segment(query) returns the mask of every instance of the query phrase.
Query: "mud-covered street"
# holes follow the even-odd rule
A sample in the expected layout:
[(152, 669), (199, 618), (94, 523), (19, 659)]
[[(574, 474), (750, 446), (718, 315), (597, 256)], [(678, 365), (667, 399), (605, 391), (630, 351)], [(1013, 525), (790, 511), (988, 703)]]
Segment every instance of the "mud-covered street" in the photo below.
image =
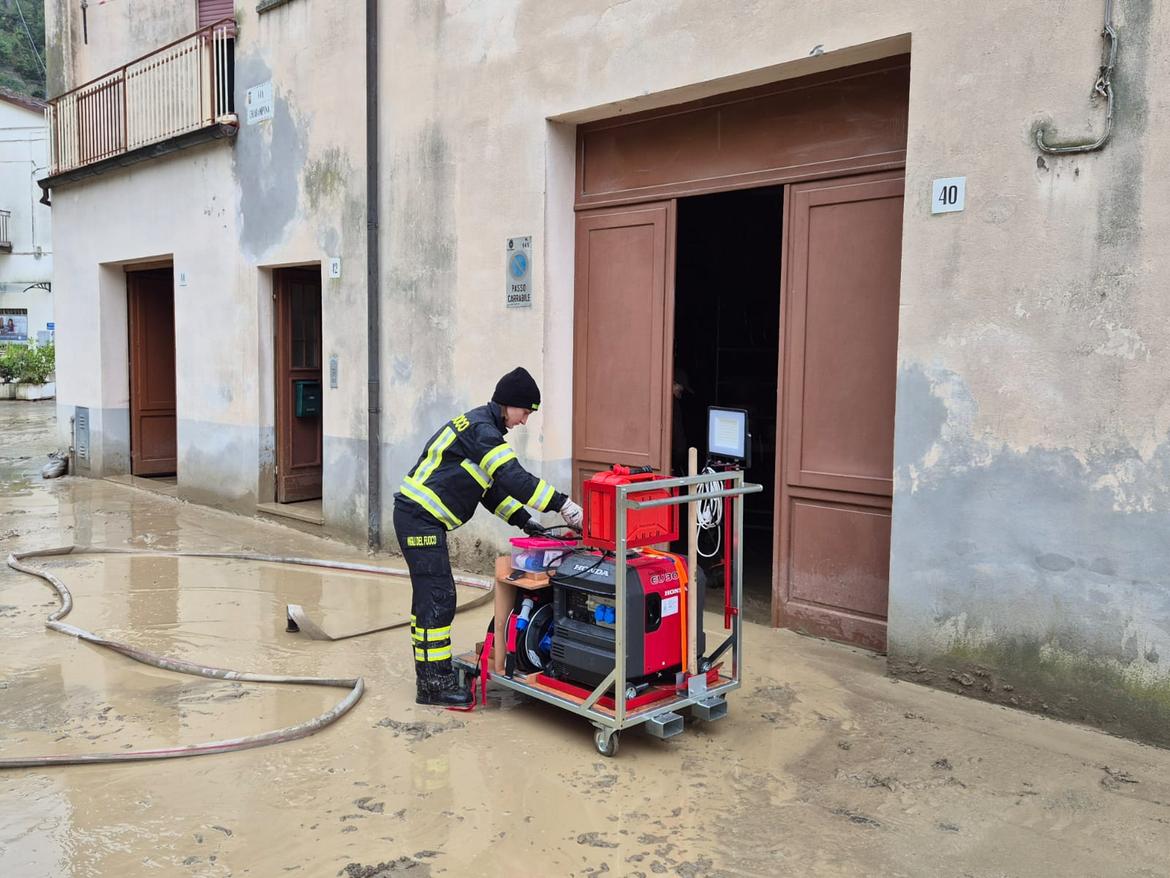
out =
[[(612, 761), (596, 754), (587, 722), (510, 694), (490, 694), (488, 709), (466, 714), (416, 706), (407, 633), (399, 630), (331, 644), (285, 633), (285, 604), (297, 603), (338, 631), (407, 615), (410, 589), (406, 580), (248, 562), (183, 558), (82, 556), (44, 561), (73, 591), (72, 624), (152, 651), (215, 666), (267, 673), (365, 678), (367, 693), (351, 712), (311, 738), (243, 752), (143, 763), (12, 770), (0, 773), (0, 876), (362, 876), (426, 875), (931, 876), (1163, 876), (1170, 847), (1170, 753), (1085, 729), (888, 679), (883, 658), (786, 632), (748, 625), (745, 688), (731, 695), (729, 717), (664, 742), (631, 730)], [(251, 734), (300, 722), (327, 710), (345, 694), (341, 690), (210, 681), (149, 668), (43, 627), (58, 600), (44, 582), (4, 567), (0, 572), (0, 754), (9, 757), (162, 747)], [(72, 544), (149, 549), (257, 552), (367, 562), (365, 552), (291, 529), (197, 506), (105, 481), (69, 478), (44, 482), (38, 473), (53, 445), (53, 403), (0, 402), (0, 553)], [(468, 648), (483, 631), (490, 609), (484, 606), (456, 618), (455, 646)]]

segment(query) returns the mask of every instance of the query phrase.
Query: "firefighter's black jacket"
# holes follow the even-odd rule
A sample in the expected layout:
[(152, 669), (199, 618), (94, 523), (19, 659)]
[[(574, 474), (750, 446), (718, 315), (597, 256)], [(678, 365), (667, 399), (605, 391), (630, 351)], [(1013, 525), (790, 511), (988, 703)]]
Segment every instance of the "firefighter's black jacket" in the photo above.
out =
[(456, 529), (472, 517), (478, 502), (508, 523), (522, 528), (531, 518), (524, 505), (540, 511), (559, 511), (568, 497), (523, 468), (504, 439), (505, 428), (502, 407), (493, 402), (468, 411), (445, 424), (431, 437), (418, 461), (404, 479), (396, 496), (422, 509), (449, 530)]

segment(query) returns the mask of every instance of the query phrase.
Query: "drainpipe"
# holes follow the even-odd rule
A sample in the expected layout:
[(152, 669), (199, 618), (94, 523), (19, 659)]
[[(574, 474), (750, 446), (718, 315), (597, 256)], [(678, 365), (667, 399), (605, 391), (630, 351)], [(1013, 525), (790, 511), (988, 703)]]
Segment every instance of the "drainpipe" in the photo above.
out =
[(368, 356), (368, 545), (371, 550), (380, 549), (382, 541), (381, 454), (380, 425), (381, 405), (380, 378), (381, 368), (380, 345), (380, 243), (379, 224), (380, 194), (379, 180), (378, 79), (378, 0), (366, 0), (366, 99), (367, 237), (367, 334)]
[(1093, 152), (1103, 147), (1111, 135), (1114, 119), (1114, 95), (1111, 78), (1116, 62), (1118, 36), (1113, 23), (1113, 0), (1105, 0), (1105, 15), (1102, 36), (1104, 43), (1102, 61), (1093, 92), (1106, 100), (1107, 111), (1104, 131), (1097, 140), (1062, 144), (1048, 144), (1045, 140), (1045, 132), (1042, 128), (1036, 132), (1036, 144), (1041, 151), (1048, 154), (1064, 154)]

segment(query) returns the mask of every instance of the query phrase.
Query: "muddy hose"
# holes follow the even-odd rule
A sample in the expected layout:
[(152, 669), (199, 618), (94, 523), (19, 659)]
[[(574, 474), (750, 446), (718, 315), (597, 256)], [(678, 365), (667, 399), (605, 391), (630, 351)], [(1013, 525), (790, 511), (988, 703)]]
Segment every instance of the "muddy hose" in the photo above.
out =
[[(405, 618), (383, 625), (342, 634), (329, 634), (320, 625), (310, 618), (302, 606), (295, 604), (286, 604), (287, 624), (286, 631), (290, 633), (304, 633), (309, 639), (333, 642), (404, 627), (410, 624), (411, 619)], [(470, 577), (455, 576), (454, 580), (458, 584), (485, 590), (484, 594), (457, 606), (455, 610), (456, 614), (479, 607), (493, 599), (493, 585), (488, 581)], [(368, 567), (364, 565), (348, 565), (343, 569), (356, 569), (390, 575), (409, 576), (409, 571), (386, 568)]]
[[(173, 747), (89, 754), (0, 758), (0, 769), (85, 764), (129, 762), (205, 755), (249, 749), (306, 737), (333, 723), (351, 709), (362, 697), (365, 686), (363, 678), (332, 678), (258, 674), (198, 665), (184, 660), (162, 656), (105, 638), (61, 621), (73, 608), (72, 596), (66, 585), (50, 572), (21, 563), (27, 559), (89, 554), (143, 555), (260, 561), (392, 575), (407, 575), (404, 571), (353, 563), (246, 553), (147, 550), (70, 545), (60, 547), (10, 554), (6, 563), (13, 569), (42, 579), (55, 589), (62, 606), (47, 618), (46, 627), (122, 654), (136, 661), (165, 670), (213, 679), (244, 682), (326, 686), (350, 689), (349, 694), (330, 710), (302, 723), (255, 735)], [(480, 580), (460, 579), (462, 583), (483, 588), (489, 584)], [(483, 603), (486, 596), (470, 603)]]

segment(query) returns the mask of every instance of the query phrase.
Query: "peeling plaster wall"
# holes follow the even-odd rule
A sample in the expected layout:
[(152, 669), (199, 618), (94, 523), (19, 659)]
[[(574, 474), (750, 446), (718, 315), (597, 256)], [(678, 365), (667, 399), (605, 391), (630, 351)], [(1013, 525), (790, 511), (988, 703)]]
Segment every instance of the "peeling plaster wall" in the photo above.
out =
[[(973, 69), (945, 84), (922, 77), (915, 37), (902, 297), (891, 574), (890, 652), (895, 673), (1099, 726), (1170, 745), (1170, 351), (1165, 277), (1170, 226), (1165, 169), (1170, 158), (1170, 101), (1159, 85), (1170, 71), (1167, 55), (1156, 51), (1170, 32), (1170, 16), (1147, 0), (1117, 3), (1120, 38), (1116, 134), (1103, 152), (1079, 157), (1037, 157), (1021, 119), (1012, 127), (983, 96), (1020, 88), (1006, 70), (976, 69), (986, 49), (974, 42), (954, 47), (956, 69)], [(970, 201), (967, 212), (923, 221), (930, 177), (967, 173)], [(1093, 61), (1057, 65), (1046, 40), (1026, 56), (1029, 85), (1055, 65), (1064, 78), (1090, 84)], [(1028, 96), (1023, 108), (1033, 123), (1055, 117), (1063, 132), (1079, 135), (1077, 103)], [(947, 97), (968, 106), (969, 128), (950, 131), (926, 123), (926, 108)]]
[[(365, 436), (367, 427), (365, 93), (364, 14), (340, 14), (334, 4), (293, 2), (259, 15), (251, 7), (237, 9), (240, 32), (236, 57), (237, 107), (242, 107), (246, 90), (271, 79), (275, 95), (274, 119), (254, 125), (242, 125), (234, 153), (233, 177), (237, 187), (239, 236), (233, 243), (249, 271), (260, 274), (266, 309), (271, 309), (271, 270), (280, 266), (319, 262), (322, 270), (323, 476), (323, 511), (327, 527), (364, 541), (367, 505)], [(271, 499), (274, 423), (271, 315), (257, 340), (260, 347), (256, 366), (264, 394), (251, 416), (260, 428), (260, 499)], [(342, 278), (329, 278), (326, 268), (329, 257), (341, 257)], [(330, 389), (328, 365), (332, 356), (338, 357), (338, 388)]]
[(47, 94), (52, 98), (196, 31), (197, 5), (195, 0), (148, 1), (118, 0), (102, 5), (90, 0), (84, 14), (78, 0), (46, 0), (45, 5), (48, 80)]
[[(282, 266), (322, 266), (325, 466), (323, 508), (327, 526), (359, 538), (365, 531), (365, 203), (364, 54), (362, 17), (340, 16), (328, 4), (291, 3), (263, 15), (240, 7), (235, 59), (236, 107), (243, 110), (247, 88), (273, 82), (274, 119), (240, 127), (236, 139), (212, 143), (53, 190), (55, 221), (69, 254), (58, 263), (55, 281), (68, 315), (60, 329), (59, 409), (63, 438), (76, 405), (91, 407), (95, 475), (125, 472), (130, 464), (124, 263), (172, 258), (176, 272), (187, 274), (187, 286), (176, 286), (176, 345), (179, 493), (183, 498), (254, 512), (256, 503), (273, 499), (275, 447), (272, 271)], [(73, 5), (50, 5), (53, 76), (64, 83), (99, 73), (194, 30), (194, 4), (153, 1), (106, 19), (102, 39), (97, 41), (91, 5), (89, 46), (83, 45)], [(325, 263), (333, 255), (342, 259), (342, 278), (325, 277)], [(328, 388), (328, 359), (338, 356), (339, 388)]]
[[(546, 397), (541, 414), (513, 439), (524, 459), (548, 478), (566, 483), (571, 449), (572, 177), (574, 124), (843, 65), (912, 48), (890, 607), (891, 668), (917, 678), (1105, 725), (1165, 743), (1170, 714), (1170, 547), (1166, 290), (1170, 129), (1164, 90), (1169, 61), (1154, 50), (1170, 35), (1170, 12), (1146, 0), (1119, 0), (1114, 11), (1120, 34), (1117, 134), (1098, 155), (1038, 160), (1034, 130), (1049, 124), (1065, 139), (1093, 135), (1103, 125), (1103, 109), (1087, 100), (1100, 58), (1102, 3), (955, 4), (842, 0), (816, 4), (674, 0), (558, 3), (452, 2), (387, 6), (384, 32), (395, 35), (381, 80), (385, 103), (386, 424), (386, 489), (391, 490), (438, 422), (486, 397), (497, 374), (521, 361), (536, 373)], [(534, 234), (537, 291), (532, 311), (507, 311), (501, 291), (505, 237)], [(930, 216), (930, 180), (960, 174), (969, 178), (965, 213)], [(507, 534), (478, 518), (453, 541), (468, 563), (490, 554)]]
[[(717, 13), (705, 2), (593, 2), (564, 6), (535, 2), (464, 2), (387, 4), (381, 27), (394, 49), (382, 55), (383, 137), (384, 396), (383, 520), (389, 521), (392, 493), (438, 423), (487, 399), (500, 373), (522, 363), (535, 375), (544, 392), (541, 413), (508, 437), (519, 456), (535, 473), (569, 489), (572, 448), (573, 177), (576, 123), (871, 59), (855, 47), (908, 33), (913, 4), (893, 4), (879, 16), (859, 1), (801, 10), (801, 27), (773, 3), (739, 2), (722, 5)], [(533, 235), (534, 307), (509, 311), (504, 304), (504, 243), (515, 235)], [(508, 530), (480, 515), (452, 538), (457, 562), (482, 567), (506, 542)], [(844, 51), (833, 57), (807, 57), (816, 43)], [(906, 52), (909, 40), (904, 38), (883, 54)]]

